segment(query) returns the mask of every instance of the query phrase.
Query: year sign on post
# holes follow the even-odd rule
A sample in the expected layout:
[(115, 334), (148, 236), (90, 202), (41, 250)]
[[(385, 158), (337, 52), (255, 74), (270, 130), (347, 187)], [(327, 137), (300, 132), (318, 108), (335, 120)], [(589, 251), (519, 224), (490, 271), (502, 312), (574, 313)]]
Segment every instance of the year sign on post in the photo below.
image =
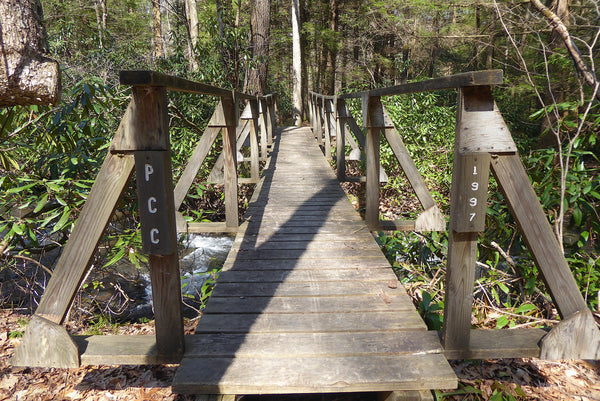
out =
[(457, 232), (482, 232), (485, 228), (485, 221), (487, 202), (487, 197), (491, 156), (487, 153), (467, 155), (460, 155), (460, 172), (458, 192), (458, 203), (455, 230)]
[(176, 249), (175, 225), (173, 191), (171, 176), (170, 156), (168, 151), (140, 151), (135, 154), (139, 209), (141, 221), (143, 252), (150, 255), (168, 255), (174, 253)]

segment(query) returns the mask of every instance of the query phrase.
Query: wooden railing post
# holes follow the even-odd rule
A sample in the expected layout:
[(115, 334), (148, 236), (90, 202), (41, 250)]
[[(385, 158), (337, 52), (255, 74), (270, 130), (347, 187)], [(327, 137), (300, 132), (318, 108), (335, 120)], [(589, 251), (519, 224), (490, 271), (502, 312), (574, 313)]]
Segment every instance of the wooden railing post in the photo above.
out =
[(483, 109), (493, 110), (493, 100), (488, 87), (482, 87), (483, 89), (476, 91), (460, 88), (458, 96), (459, 100), (457, 115), (457, 125), (454, 150), (454, 163), (452, 180), (448, 254), (443, 335), (444, 346), (448, 349), (469, 349), (473, 295), (476, 262), (478, 233), (484, 231), (488, 184), (491, 158), (490, 154), (466, 149), (462, 145), (484, 128), (483, 126), (466, 128), (462, 122), (465, 103), (475, 105)]
[(260, 125), (260, 157), (261, 161), (266, 161), (268, 156), (268, 126), (271, 126), (268, 122), (268, 117), (267, 110), (268, 108), (267, 103), (267, 99), (264, 97), (260, 97), (259, 103)]
[(274, 116), (273, 100), (271, 96), (267, 96), (266, 107), (265, 112), (266, 116), (267, 140), (267, 145), (270, 147), (273, 143)]
[(319, 127), (319, 117), (320, 119), (318, 100), (317, 94), (313, 94), (313, 99), (312, 97), (313, 105), (313, 133), (316, 139), (318, 137), (317, 134)]
[(324, 150), (325, 156), (327, 160), (332, 160), (331, 147), (331, 139), (333, 135), (331, 130), (332, 126), (332, 122), (334, 118), (334, 111), (332, 103), (329, 99), (323, 98), (324, 120), (324, 124), (325, 128), (324, 133)]
[(314, 108), (313, 110), (314, 105), (313, 96), (314, 96), (312, 92), (309, 92), (308, 101), (308, 112), (309, 122), (311, 126), (311, 127), (314, 131)]
[(277, 122), (278, 109), (277, 104), (277, 97), (278, 97), (277, 93), (273, 93), (271, 97), (272, 102), (271, 105), (272, 112), (271, 113), (271, 120), (272, 132), (274, 136), (275, 134), (276, 136), (278, 127)]
[(366, 203), (365, 220), (368, 227), (372, 229), (377, 229), (379, 225), (379, 211), (380, 189), (379, 181), (380, 173), (380, 133), (383, 126), (383, 115), (380, 97), (365, 96), (362, 98), (363, 108), (363, 118), (365, 122), (367, 135), (366, 136), (365, 150), (366, 156)]
[(222, 132), (223, 140), (224, 170), (225, 189), (224, 187), (225, 199), (226, 228), (235, 228), (239, 225), (238, 206), (238, 188), (236, 139), (237, 115), (236, 109), (233, 97), (223, 97), (222, 101), (226, 128)]
[(336, 97), (334, 103), (334, 107), (336, 111), (336, 119), (335, 119), (337, 128), (336, 139), (336, 155), (337, 177), (339, 181), (344, 181), (346, 177), (345, 143), (346, 134), (345, 129), (346, 122), (344, 117), (345, 105), (345, 101)]
[(249, 100), (249, 104), (252, 117), (250, 121), (250, 143), (251, 165), (251, 178), (253, 183), (257, 183), (259, 180), (259, 154), (258, 135), (259, 129), (258, 125), (259, 113), (258, 99), (254, 100)]
[(309, 104), (309, 122), (314, 133), (315, 129), (316, 131), (315, 122), (314, 103), (314, 94), (310, 91), (308, 100)]
[(155, 316), (155, 326), (157, 350), (160, 356), (182, 356), (184, 349), (184, 338), (181, 296), (181, 287), (176, 236), (175, 214), (169, 138), (169, 122), (167, 108), (167, 93), (165, 87), (149, 86), (133, 87), (133, 94), (136, 105), (134, 119), (135, 160), (143, 247), (143, 251), (149, 255), (150, 272)]
[(316, 99), (316, 129), (314, 133), (315, 136), (319, 145), (323, 144), (323, 127), (322, 125), (323, 113), (322, 98), (323, 97), (319, 96)]

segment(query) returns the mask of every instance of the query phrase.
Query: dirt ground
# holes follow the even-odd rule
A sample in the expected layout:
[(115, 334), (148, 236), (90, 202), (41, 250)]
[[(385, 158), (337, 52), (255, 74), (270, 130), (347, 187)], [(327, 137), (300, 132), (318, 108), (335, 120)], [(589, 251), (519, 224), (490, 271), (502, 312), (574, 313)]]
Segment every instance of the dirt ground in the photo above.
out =
[[(177, 365), (141, 366), (89, 366), (72, 369), (13, 368), (9, 363), (15, 347), (20, 341), (17, 333), (23, 332), (27, 317), (9, 310), (0, 310), (0, 400), (77, 400), (92, 401), (111, 400), (195, 400), (194, 396), (176, 395), (171, 390), (170, 384), (176, 369)], [(516, 400), (563, 400), (600, 401), (600, 362), (553, 362), (534, 359), (512, 359), (508, 360), (469, 361), (453, 362), (454, 369), (460, 380), (460, 389), (446, 392), (454, 395), (449, 395), (443, 400), (490, 399), (496, 393), (512, 394)], [(297, 396), (244, 397), (245, 401), (274, 400), (303, 401), (359, 401), (376, 400), (375, 394), (331, 394), (327, 395)], [(144, 334), (153, 332), (152, 322), (145, 324), (133, 324), (121, 326), (117, 329), (119, 334)], [(83, 327), (68, 327), (73, 332), (82, 332)], [(193, 332), (193, 322), (187, 324), (186, 331)]]

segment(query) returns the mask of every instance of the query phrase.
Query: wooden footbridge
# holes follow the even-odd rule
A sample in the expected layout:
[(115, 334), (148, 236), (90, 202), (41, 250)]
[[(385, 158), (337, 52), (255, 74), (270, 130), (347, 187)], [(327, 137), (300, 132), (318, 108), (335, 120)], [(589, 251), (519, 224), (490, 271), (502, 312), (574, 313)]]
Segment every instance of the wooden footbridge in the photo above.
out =
[(215, 288), (196, 330), (196, 338), (191, 349), (186, 351), (173, 384), (174, 391), (194, 393), (254, 394), (259, 393), (319, 393), (337, 391), (367, 391), (414, 390), (456, 387), (456, 376), (444, 358), (437, 333), (429, 333), (404, 289), (399, 283), (368, 229), (350, 203), (315, 141), (310, 128), (284, 129), (275, 141), (270, 163), (248, 211), (248, 220), (243, 223)]
[[(380, 392), (383, 399), (429, 399), (428, 389), (456, 388), (457, 380), (446, 359), (524, 357), (599, 359), (600, 335), (529, 182), (509, 132), (491, 96), (491, 86), (502, 82), (501, 71), (482, 71), (334, 97), (311, 94), (311, 127), (276, 129), (276, 96), (255, 97), (151, 72), (122, 72), (121, 83), (132, 86), (133, 96), (101, 170), (35, 314), (13, 359), (15, 365), (73, 367), (83, 364), (135, 364), (180, 363), (172, 386), (175, 392), (218, 395), (222, 399), (236, 395), (345, 392)], [(459, 98), (449, 230), (450, 234), (443, 332), (428, 331), (370, 232), (382, 230), (446, 230), (446, 220), (437, 207), (380, 100), (381, 96), (453, 88), (458, 89)], [(86, 276), (95, 249), (123, 191), (134, 171), (137, 179), (144, 253), (149, 255), (156, 324), (156, 336), (70, 336), (62, 326), (76, 292)], [(494, 174), (550, 290), (563, 321), (551, 330), (471, 330), (472, 297), (478, 233), (484, 230), (489, 171)], [(194, 335), (184, 337), (176, 232), (236, 232), (236, 239)], [(176, 186), (172, 182), (167, 104), (169, 90), (219, 96), (221, 100)], [(210, 176), (224, 183), (227, 218), (224, 223), (187, 223), (177, 211), (220, 131), (224, 149)], [(379, 214), (380, 177), (379, 142), (384, 135), (424, 209), (415, 221), (381, 221)], [(363, 222), (338, 184), (352, 178), (366, 183), (366, 217)], [(244, 218), (239, 225), (237, 189), (240, 180), (257, 184)], [(356, 178), (345, 177), (345, 158), (366, 159), (366, 176)], [(344, 101), (349, 98), (362, 99), (364, 130), (359, 127)], [(241, 162), (250, 162), (250, 177), (238, 179), (237, 166)], [(333, 142), (336, 146), (337, 176), (329, 165)], [(267, 163), (261, 174), (260, 161)], [(246, 156), (239, 152), (247, 144)]]

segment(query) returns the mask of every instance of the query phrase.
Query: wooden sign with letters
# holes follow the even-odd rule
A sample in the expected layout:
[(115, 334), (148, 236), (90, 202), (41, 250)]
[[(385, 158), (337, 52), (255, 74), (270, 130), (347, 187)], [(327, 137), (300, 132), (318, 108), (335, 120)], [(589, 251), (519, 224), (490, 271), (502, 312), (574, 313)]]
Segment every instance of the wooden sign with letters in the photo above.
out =
[(150, 255), (168, 255), (176, 252), (176, 244), (173, 187), (171, 176), (171, 168), (170, 151), (137, 151), (135, 157), (138, 197), (142, 234), (143, 252)]

